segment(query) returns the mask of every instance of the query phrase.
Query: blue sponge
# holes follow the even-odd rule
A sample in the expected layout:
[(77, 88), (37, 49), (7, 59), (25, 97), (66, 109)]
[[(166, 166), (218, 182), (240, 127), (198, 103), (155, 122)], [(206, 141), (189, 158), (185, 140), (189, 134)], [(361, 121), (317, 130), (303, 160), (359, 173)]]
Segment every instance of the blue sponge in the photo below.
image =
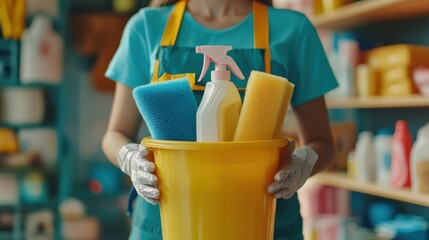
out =
[(196, 119), (197, 105), (191, 87), (186, 77), (182, 79), (173, 80), (160, 83), (150, 84), (138, 87), (133, 90), (133, 97), (140, 112), (147, 125), (153, 139), (162, 140), (196, 141)]

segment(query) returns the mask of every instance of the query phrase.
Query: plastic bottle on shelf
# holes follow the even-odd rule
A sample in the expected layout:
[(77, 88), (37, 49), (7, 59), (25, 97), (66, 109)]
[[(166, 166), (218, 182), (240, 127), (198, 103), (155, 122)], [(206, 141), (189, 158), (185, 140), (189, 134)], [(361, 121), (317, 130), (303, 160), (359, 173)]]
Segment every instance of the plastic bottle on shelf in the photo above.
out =
[(347, 158), (347, 175), (349, 178), (356, 179), (356, 166), (355, 151), (353, 150), (349, 152)]
[(227, 52), (233, 48), (229, 46), (198, 46), (195, 52), (204, 54), (204, 63), (202, 72), (198, 81), (202, 80), (208, 69), (211, 61), (215, 63), (215, 70), (211, 72), (211, 82), (206, 83), (206, 88), (201, 102), (197, 111), (196, 126), (197, 124), (197, 141), (202, 142), (215, 142), (232, 141), (235, 132), (242, 104), (238, 90), (230, 80), (230, 72), (226, 69), (227, 65), (239, 79), (245, 79), (239, 68), (232, 58), (227, 56)]
[(374, 139), (374, 143), (376, 155), (377, 169), (376, 179), (378, 184), (382, 186), (390, 186), (390, 180), (391, 158), (392, 142), (393, 132), (389, 129), (380, 129), (377, 133)]
[(429, 67), (418, 67), (420, 68), (416, 68), (413, 72), (413, 76), (414, 82), (417, 87), (419, 91), (423, 96), (428, 96), (429, 98)]
[(116, 12), (123, 13), (127, 13), (131, 12), (135, 9), (137, 4), (136, 5), (136, 0), (114, 0), (113, 3), (113, 7)]
[(50, 19), (46, 16), (42, 15), (37, 15), (34, 19), (31, 25), (24, 33), (21, 40), (21, 52), (20, 75), (21, 82), (25, 84), (30, 83), (47, 83), (54, 84), (60, 82), (62, 76), (63, 44), (62, 39), (54, 30)]
[(410, 131), (409, 131), (407, 122), (403, 120), (398, 120), (396, 124), (395, 130), (392, 141), (392, 153), (391, 176), (391, 180), (390, 182), (392, 187), (396, 188), (411, 187), (410, 166), (410, 155), (412, 144), (412, 139)]
[(27, 16), (33, 16), (37, 14), (42, 14), (51, 16), (55, 17), (59, 16), (60, 2), (60, 0), (25, 0), (26, 6), (26, 12)]
[(412, 147), (411, 158), (412, 185), (412, 191), (417, 192), (429, 193), (429, 187), (428, 183), (429, 179), (429, 124), (427, 124), (419, 130), (417, 140)]
[(347, 35), (340, 39), (338, 45), (339, 45), (338, 66), (337, 76), (342, 82), (339, 87), (340, 95), (342, 97), (350, 97), (356, 95), (356, 89), (355, 78), (356, 68), (358, 64), (359, 54), (359, 45), (352, 35), (351, 37)]
[(358, 181), (363, 182), (375, 182), (376, 166), (376, 159), (372, 133), (368, 131), (364, 131), (359, 134), (355, 152), (356, 166), (356, 177)]
[(0, 89), (0, 122), (8, 124), (17, 125), (30, 125), (35, 124), (35, 125), (43, 123), (45, 114), (46, 112), (45, 93), (43, 89), (39, 88), (25, 87), (27, 88), (17, 87), (9, 87), (7, 88)]

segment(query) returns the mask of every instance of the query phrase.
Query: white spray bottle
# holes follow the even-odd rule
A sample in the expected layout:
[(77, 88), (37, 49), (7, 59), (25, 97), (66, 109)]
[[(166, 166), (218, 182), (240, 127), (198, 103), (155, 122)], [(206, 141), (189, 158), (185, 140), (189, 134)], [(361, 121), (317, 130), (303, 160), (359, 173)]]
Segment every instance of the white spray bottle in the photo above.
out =
[(196, 121), (197, 129), (197, 142), (219, 142), (232, 141), (239, 117), (242, 104), (238, 90), (230, 80), (230, 71), (227, 70), (227, 66), (239, 79), (243, 80), (244, 76), (235, 62), (231, 57), (227, 56), (227, 52), (233, 48), (230, 46), (197, 46), (195, 52), (204, 54), (204, 61), (202, 73), (198, 81), (202, 80), (208, 69), (211, 62), (215, 62), (215, 70), (211, 72), (211, 82), (206, 83), (206, 88), (201, 102), (197, 111)]

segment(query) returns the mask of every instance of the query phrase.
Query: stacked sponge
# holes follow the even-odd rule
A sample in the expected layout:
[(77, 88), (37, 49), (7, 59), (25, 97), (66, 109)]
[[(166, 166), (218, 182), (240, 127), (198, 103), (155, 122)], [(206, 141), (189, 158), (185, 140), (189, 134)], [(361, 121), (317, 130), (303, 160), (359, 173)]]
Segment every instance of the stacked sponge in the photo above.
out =
[(140, 112), (147, 125), (153, 139), (162, 140), (196, 141), (196, 119), (197, 105), (191, 88), (188, 80), (184, 77), (183, 79), (173, 80), (154, 84), (150, 84), (138, 87), (133, 90), (133, 97)]
[(280, 133), (283, 125), (283, 121), (287, 111), (290, 102), (294, 87), (286, 78), (280, 77), (265, 73), (256, 71), (252, 71), (249, 78), (243, 104), (234, 137), (234, 141), (242, 141), (265, 140), (274, 139), (280, 137)]

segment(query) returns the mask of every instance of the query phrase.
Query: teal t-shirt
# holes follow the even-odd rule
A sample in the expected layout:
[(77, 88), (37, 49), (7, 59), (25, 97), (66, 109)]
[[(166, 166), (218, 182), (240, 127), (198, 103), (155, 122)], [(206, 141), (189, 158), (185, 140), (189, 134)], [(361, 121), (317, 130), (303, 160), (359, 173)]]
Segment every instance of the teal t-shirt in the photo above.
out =
[[(321, 96), (333, 89), (338, 85), (328, 62), (316, 30), (304, 14), (289, 10), (270, 8), (268, 13), (269, 17), (271, 61), (280, 66), (282, 75), (295, 85), (291, 105), (299, 105)], [(144, 84), (148, 84), (152, 76), (157, 52), (172, 6), (156, 8), (144, 8), (132, 17), (124, 30), (121, 42), (106, 72), (106, 76), (111, 79), (122, 83), (131, 89)], [(186, 11), (183, 18), (180, 31), (175, 46), (186, 47), (195, 47), (199, 45), (229, 45), (236, 49), (243, 48), (253, 48), (254, 44), (253, 33), (253, 14), (251, 13), (238, 24), (227, 29), (217, 30), (207, 28), (196, 21), (190, 13)]]

